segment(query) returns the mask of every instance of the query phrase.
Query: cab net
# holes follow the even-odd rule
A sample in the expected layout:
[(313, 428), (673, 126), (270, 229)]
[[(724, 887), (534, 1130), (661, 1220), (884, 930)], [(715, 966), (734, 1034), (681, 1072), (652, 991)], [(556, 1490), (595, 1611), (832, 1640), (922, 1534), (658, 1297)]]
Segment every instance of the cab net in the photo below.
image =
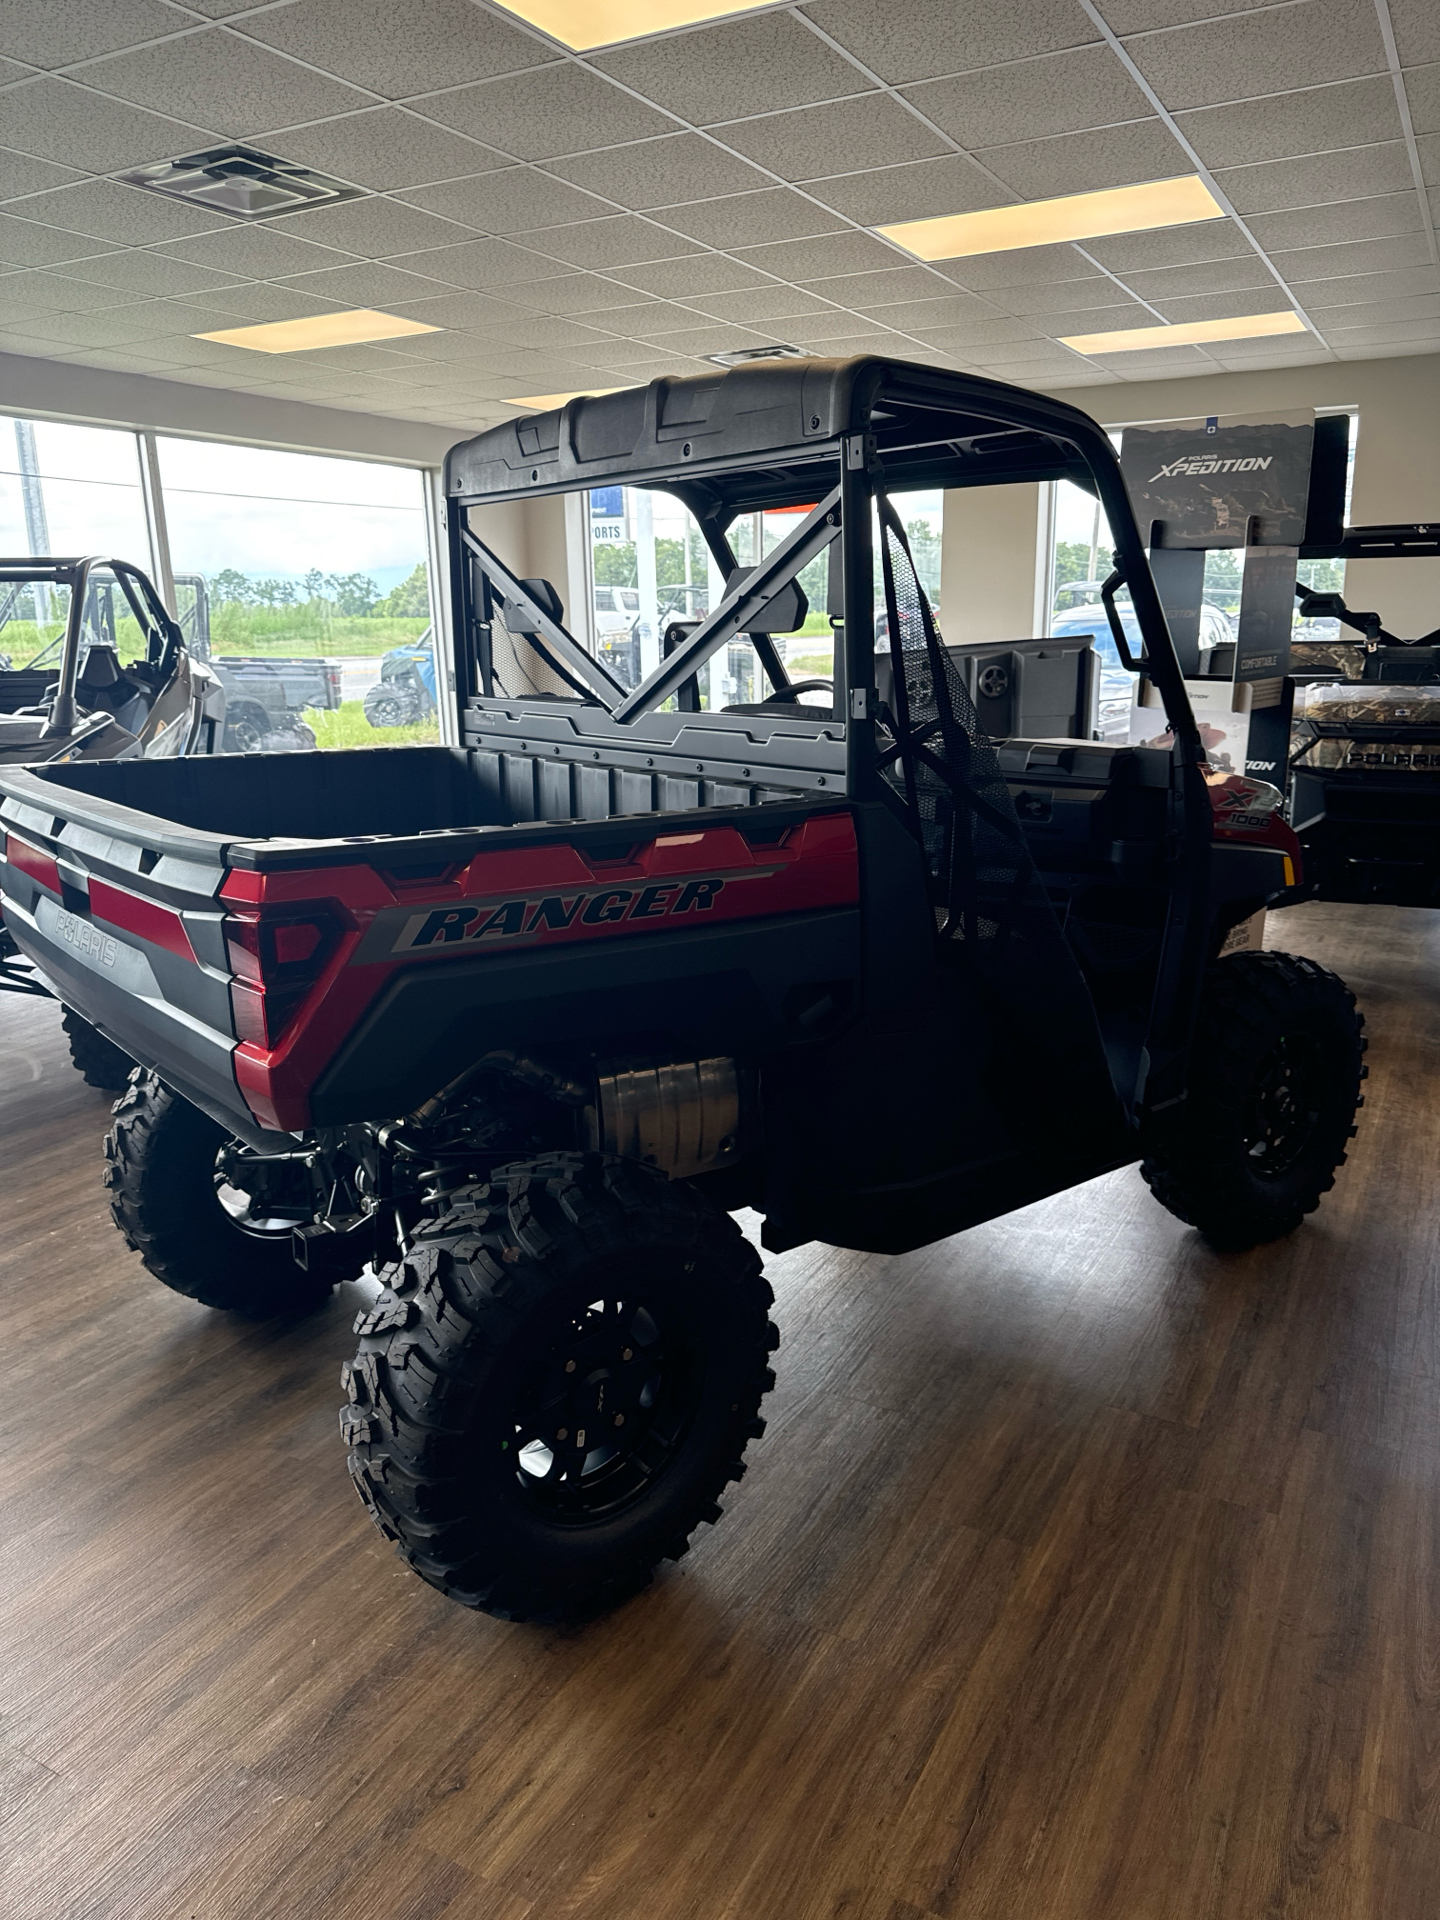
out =
[[(888, 495), (876, 493), (893, 693), (880, 718), (891, 738), (880, 754), (881, 774), (903, 795), (930, 872), (939, 938), (949, 956), (966, 967), (1005, 1030), (1005, 1054), (1015, 1070), (1027, 1131), (1043, 1133), (1056, 1148), (1078, 1119), (1090, 1131), (1101, 1114), (1119, 1121), (1119, 1110), (1090, 994), (1027, 846), (994, 745), (982, 729), (960, 670), (941, 639), (931, 606), (918, 577), (906, 532)], [(1034, 1071), (1060, 1075), (1051, 1100), (1035, 1099)]]

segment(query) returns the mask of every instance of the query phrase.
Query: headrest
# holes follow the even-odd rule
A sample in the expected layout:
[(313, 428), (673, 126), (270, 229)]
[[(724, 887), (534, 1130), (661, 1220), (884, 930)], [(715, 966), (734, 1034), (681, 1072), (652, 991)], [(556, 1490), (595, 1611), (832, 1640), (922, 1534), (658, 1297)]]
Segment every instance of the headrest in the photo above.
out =
[[(747, 631), (768, 634), (796, 632), (804, 623), (809, 611), (808, 598), (797, 580), (793, 580), (777, 592), (760, 614), (749, 622)], [(748, 579), (755, 569), (749, 568), (734, 572), (726, 581), (726, 594)]]
[(106, 644), (91, 644), (79, 677), (79, 684), (95, 689), (113, 686), (122, 678), (117, 650)]
[[(520, 583), (539, 608), (557, 624), (564, 624), (564, 607), (560, 595), (551, 583), (544, 579), (524, 579)], [(501, 602), (501, 620), (509, 633), (519, 635), (536, 634), (538, 629), (527, 615), (507, 602)]]

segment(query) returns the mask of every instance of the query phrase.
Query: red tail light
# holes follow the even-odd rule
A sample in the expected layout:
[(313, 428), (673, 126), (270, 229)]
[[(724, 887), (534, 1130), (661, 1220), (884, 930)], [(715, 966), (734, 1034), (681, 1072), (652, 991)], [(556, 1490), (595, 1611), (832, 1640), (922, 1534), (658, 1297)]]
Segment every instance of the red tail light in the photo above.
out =
[(294, 1013), (317, 980), (335, 947), (339, 930), (328, 916), (311, 912), (283, 917), (255, 907), (226, 915), (223, 925), (232, 977), (230, 995), (236, 1038), (268, 1050), (277, 1044)]

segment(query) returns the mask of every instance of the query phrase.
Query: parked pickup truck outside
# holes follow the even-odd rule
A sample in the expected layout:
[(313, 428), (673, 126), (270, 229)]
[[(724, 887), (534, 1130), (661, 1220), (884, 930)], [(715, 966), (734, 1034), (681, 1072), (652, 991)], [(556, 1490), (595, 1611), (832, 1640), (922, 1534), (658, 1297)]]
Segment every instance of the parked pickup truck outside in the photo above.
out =
[(222, 752), (309, 750), (317, 745), (315, 733), (303, 717), (306, 710), (338, 711), (343, 697), (343, 667), (337, 658), (216, 655), (213, 651), (207, 585), (202, 575), (180, 573), (175, 579), (182, 631), (191, 654), (208, 662), (224, 686), (227, 698), (227, 721)]

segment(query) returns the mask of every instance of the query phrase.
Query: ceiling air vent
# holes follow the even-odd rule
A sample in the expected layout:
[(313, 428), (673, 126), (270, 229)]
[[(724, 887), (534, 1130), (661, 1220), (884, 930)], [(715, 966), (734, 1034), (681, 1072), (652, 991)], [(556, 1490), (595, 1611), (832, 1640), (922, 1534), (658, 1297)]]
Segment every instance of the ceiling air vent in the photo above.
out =
[(345, 184), (326, 175), (245, 146), (235, 145), (212, 148), (167, 162), (148, 165), (117, 176), (121, 181), (158, 192), (193, 206), (243, 219), (256, 220), (364, 196), (364, 190)]
[(806, 357), (804, 349), (791, 344), (773, 344), (757, 347), (704, 355), (704, 359), (722, 367), (732, 368), (754, 361), (775, 358), (791, 358)]

